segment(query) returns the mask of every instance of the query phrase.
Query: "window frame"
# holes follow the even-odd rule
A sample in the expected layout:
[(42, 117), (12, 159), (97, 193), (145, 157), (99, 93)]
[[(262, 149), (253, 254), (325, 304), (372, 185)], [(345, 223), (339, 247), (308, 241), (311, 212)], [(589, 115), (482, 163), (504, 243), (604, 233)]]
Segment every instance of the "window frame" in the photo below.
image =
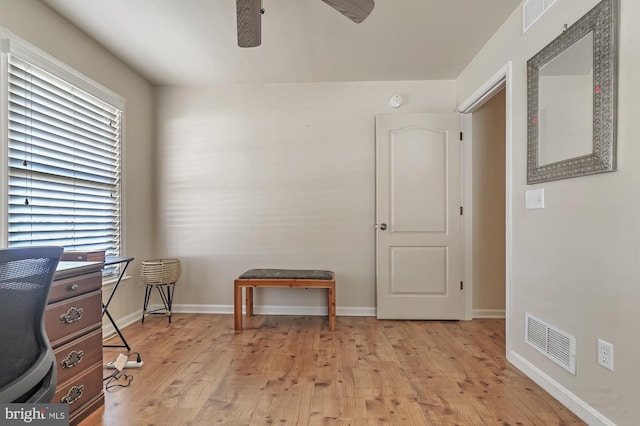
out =
[[(0, 163), (0, 198), (5, 205), (8, 201), (8, 190), (9, 178), (8, 155), (9, 133), (8, 129), (9, 109), (9, 70), (8, 59), (10, 54), (15, 55), (64, 81), (68, 84), (93, 96), (121, 111), (120, 130), (120, 225), (118, 250), (121, 256), (125, 245), (125, 198), (125, 181), (126, 111), (125, 99), (121, 96), (100, 84), (49, 54), (34, 46), (6, 30), (0, 26), (0, 155), (3, 159)], [(0, 215), (0, 247), (4, 248), (8, 247), (8, 208), (2, 208)], [(108, 280), (109, 276), (103, 277)]]

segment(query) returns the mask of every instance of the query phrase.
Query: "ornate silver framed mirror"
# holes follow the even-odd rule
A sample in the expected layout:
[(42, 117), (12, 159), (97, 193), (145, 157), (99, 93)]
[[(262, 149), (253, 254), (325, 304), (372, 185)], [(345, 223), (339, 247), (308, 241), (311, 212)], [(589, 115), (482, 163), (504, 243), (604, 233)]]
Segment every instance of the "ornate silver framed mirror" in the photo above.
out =
[(527, 184), (556, 180), (613, 171), (616, 167), (617, 40), (618, 0), (603, 0), (586, 14), (562, 33), (527, 62), (527, 97), (528, 101), (527, 150)]

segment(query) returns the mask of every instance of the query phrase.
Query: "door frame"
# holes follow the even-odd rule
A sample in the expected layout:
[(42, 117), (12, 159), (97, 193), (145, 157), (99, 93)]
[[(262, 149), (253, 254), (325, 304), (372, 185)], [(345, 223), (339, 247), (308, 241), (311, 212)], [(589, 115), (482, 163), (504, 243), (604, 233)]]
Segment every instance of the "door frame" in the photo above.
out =
[(457, 107), (457, 111), (462, 114), (461, 119), (461, 127), (464, 133), (462, 178), (463, 186), (463, 203), (465, 211), (463, 218), (463, 274), (465, 286), (464, 299), (464, 320), (473, 320), (473, 292), (472, 219), (473, 215), (472, 194), (472, 113), (476, 110), (503, 88), (505, 88), (505, 111), (506, 115), (505, 142), (505, 283), (505, 319), (506, 352), (510, 353), (512, 340), (510, 331), (512, 259), (512, 128), (512, 112), (513, 108), (512, 93), (512, 62), (509, 61), (497, 71)]

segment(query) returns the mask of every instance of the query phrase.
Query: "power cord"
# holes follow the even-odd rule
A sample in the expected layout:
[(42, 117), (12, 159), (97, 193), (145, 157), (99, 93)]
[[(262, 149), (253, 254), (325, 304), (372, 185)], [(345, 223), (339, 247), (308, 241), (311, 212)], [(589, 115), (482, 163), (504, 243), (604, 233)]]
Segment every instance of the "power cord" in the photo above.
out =
[[(113, 374), (104, 378), (103, 381), (106, 381), (105, 386), (105, 390), (109, 391), (115, 388), (124, 387), (128, 387), (133, 380), (133, 376), (122, 373), (117, 369)], [(125, 381), (122, 384), (117, 382), (122, 379)]]
[[(122, 373), (122, 369), (118, 369), (119, 368), (115, 366), (115, 362), (107, 364), (112, 368), (116, 369), (112, 374), (108, 376), (103, 378), (103, 382), (105, 382), (105, 390), (109, 391), (114, 388), (124, 387), (128, 387), (133, 380), (133, 376)], [(127, 360), (132, 356), (136, 354), (136, 362), (137, 366), (141, 366), (142, 362), (140, 354), (137, 352), (133, 352), (125, 356)], [(118, 383), (122, 379), (124, 383)]]

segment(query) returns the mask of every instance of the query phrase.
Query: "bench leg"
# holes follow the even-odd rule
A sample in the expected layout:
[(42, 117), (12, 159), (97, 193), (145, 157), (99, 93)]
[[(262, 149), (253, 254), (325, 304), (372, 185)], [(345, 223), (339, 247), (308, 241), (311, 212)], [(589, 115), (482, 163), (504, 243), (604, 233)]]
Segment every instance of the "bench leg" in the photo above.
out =
[(254, 287), (247, 287), (245, 288), (246, 294), (246, 313), (247, 317), (253, 316), (254, 314), (254, 310), (253, 293)]
[(335, 286), (328, 288), (328, 306), (329, 328), (330, 331), (335, 331), (336, 325), (336, 303), (335, 290)]
[(237, 281), (234, 285), (234, 330), (242, 330), (242, 288)]

